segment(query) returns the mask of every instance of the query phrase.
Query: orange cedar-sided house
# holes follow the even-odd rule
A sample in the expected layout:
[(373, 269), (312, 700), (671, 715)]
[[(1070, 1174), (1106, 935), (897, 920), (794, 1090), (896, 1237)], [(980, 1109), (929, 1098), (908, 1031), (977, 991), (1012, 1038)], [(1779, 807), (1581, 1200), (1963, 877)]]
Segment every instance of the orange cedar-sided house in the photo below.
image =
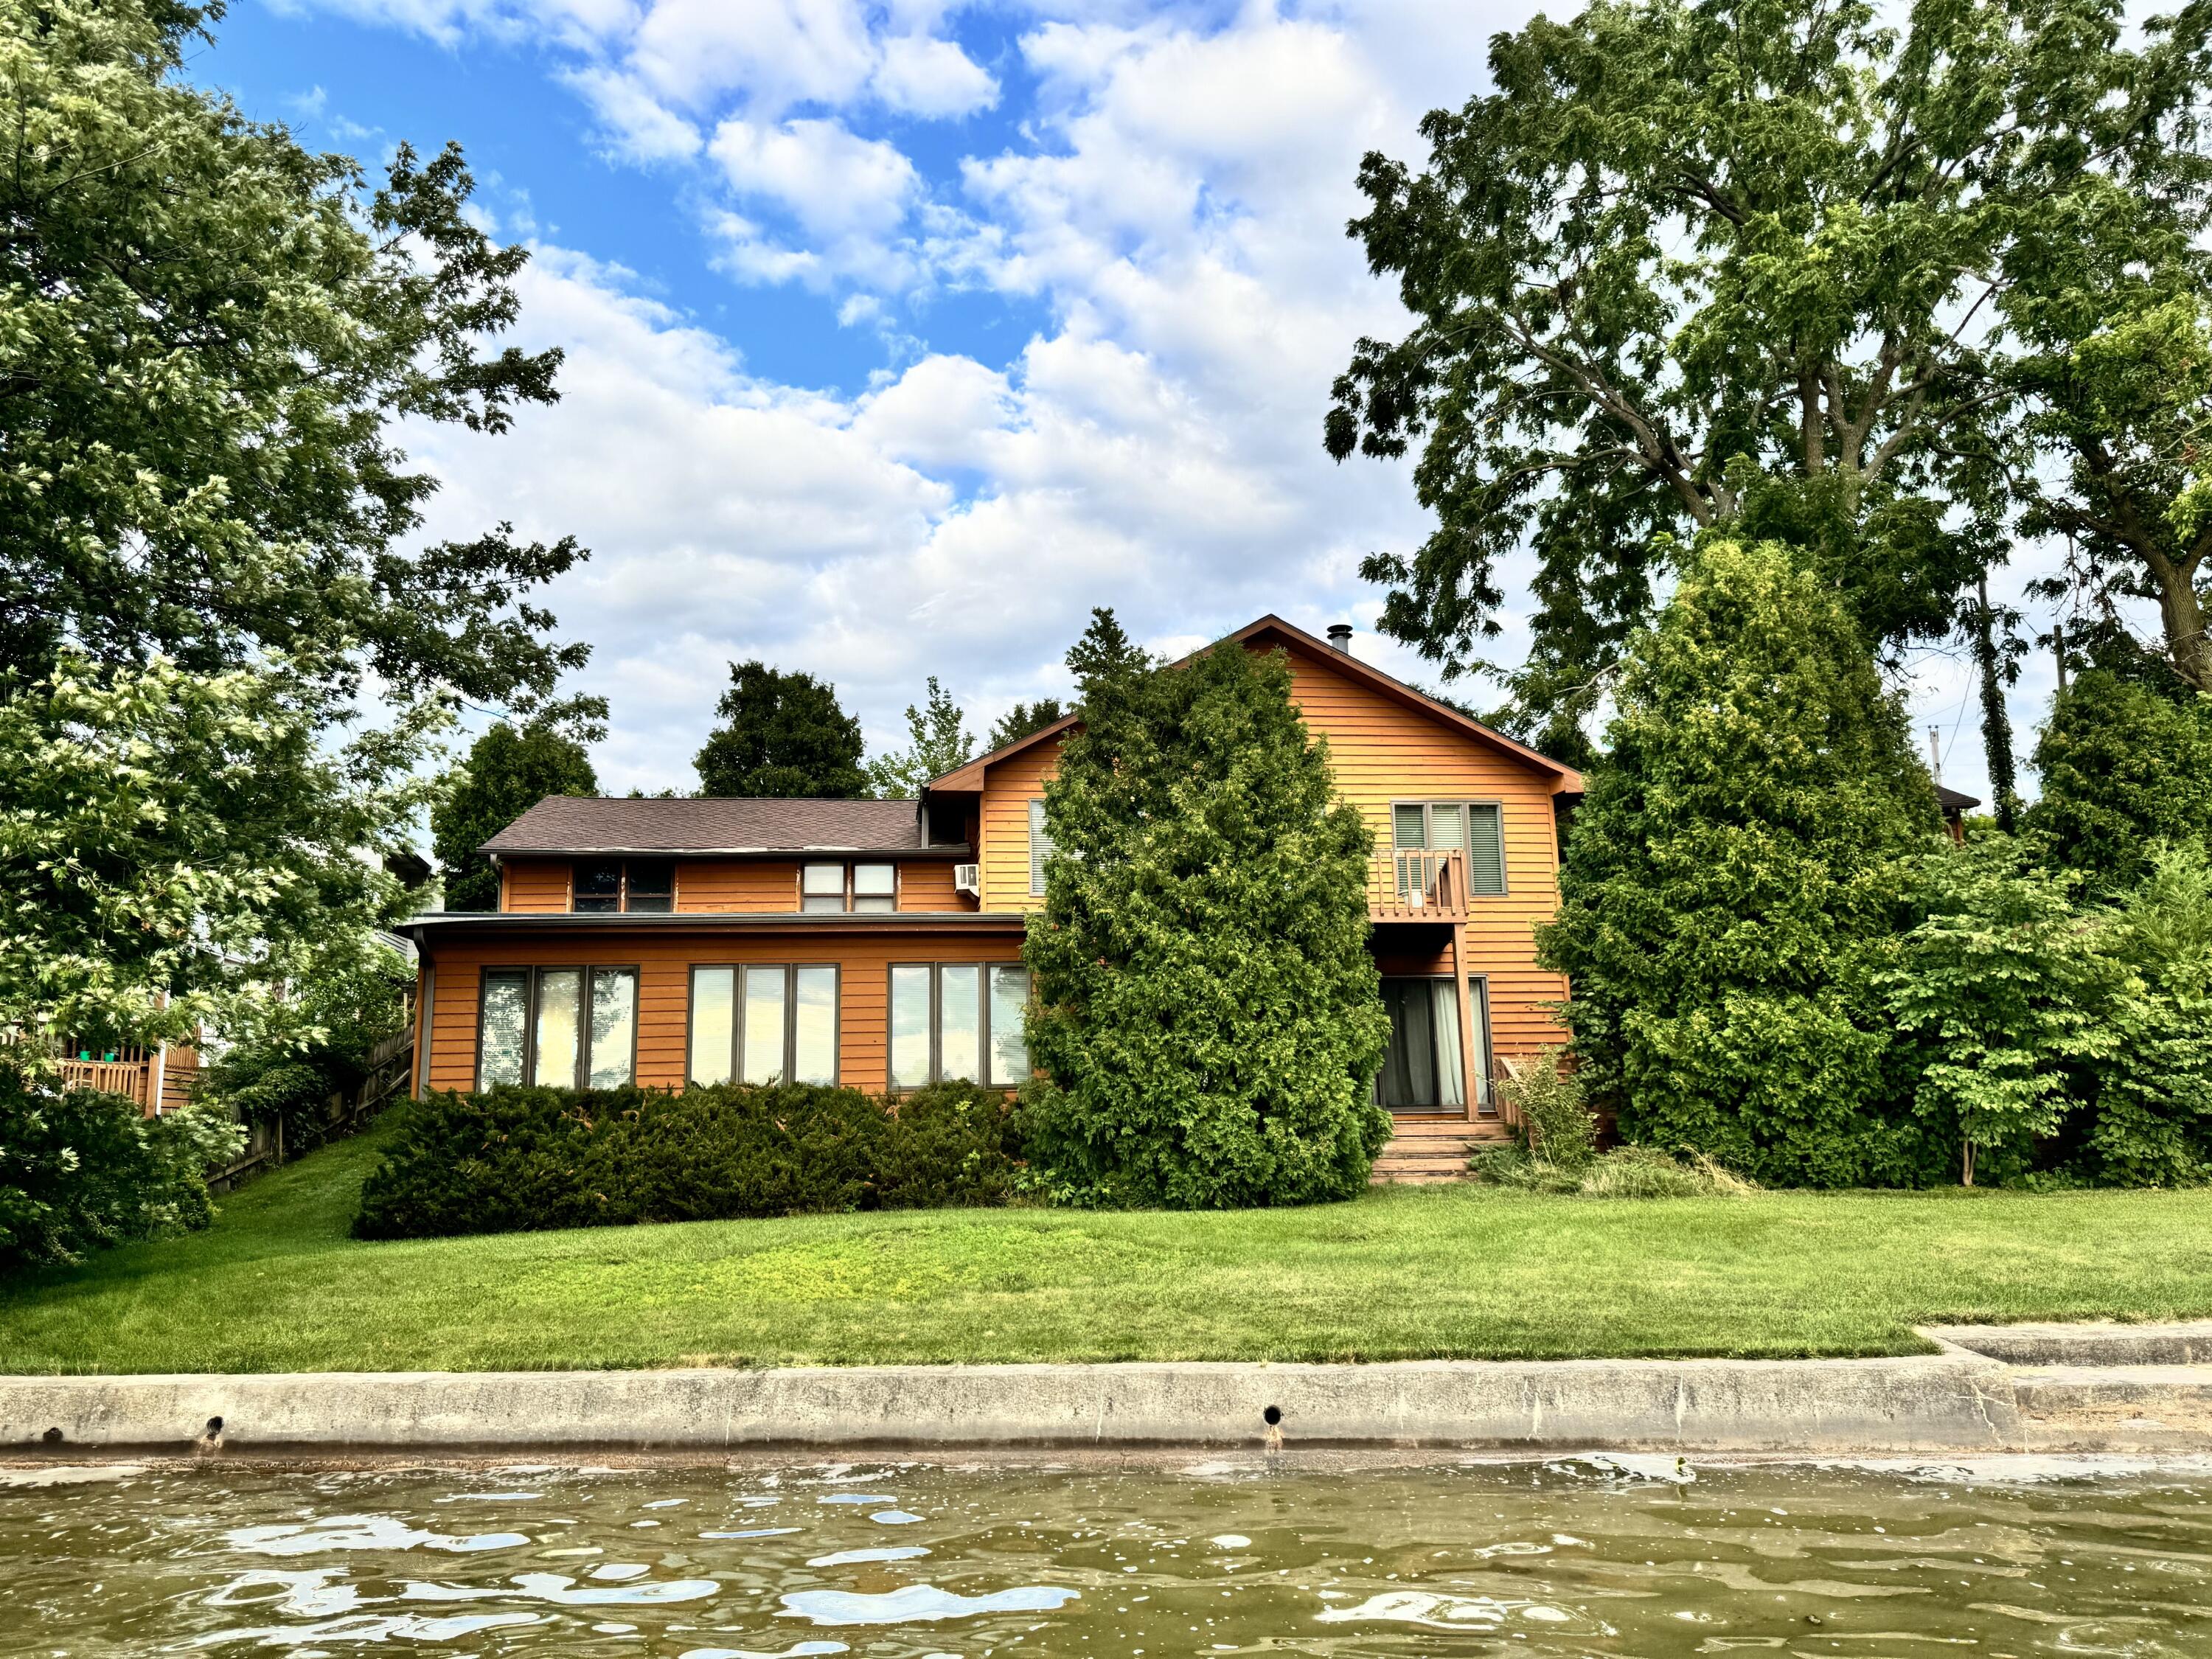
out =
[[(404, 930), (420, 947), (417, 1090), (466, 1090), (505, 1082), (674, 1086), (730, 1079), (830, 1081), (878, 1093), (957, 1076), (1012, 1087), (1029, 1073), (1019, 1018), (1028, 994), (1020, 954), (1025, 913), (1041, 903), (1046, 853), (1042, 796), (1073, 717), (933, 780), (919, 801), (548, 798), (485, 844), (502, 874), (499, 912), (419, 916)], [(1580, 795), (1579, 775), (1355, 659), (1344, 627), (1330, 644), (1270, 616), (1229, 636), (1249, 648), (1285, 650), (1307, 728), (1326, 742), (1339, 791), (1369, 819), (1378, 847), (1369, 884), (1373, 946), (1394, 1031), (1377, 1095), (1401, 1125), (1383, 1168), (1409, 1176), (1456, 1169), (1466, 1141), (1504, 1133), (1491, 1084), (1502, 1060), (1560, 1040), (1550, 1008), (1566, 996), (1565, 980), (1538, 967), (1532, 931), (1557, 905), (1559, 807)]]

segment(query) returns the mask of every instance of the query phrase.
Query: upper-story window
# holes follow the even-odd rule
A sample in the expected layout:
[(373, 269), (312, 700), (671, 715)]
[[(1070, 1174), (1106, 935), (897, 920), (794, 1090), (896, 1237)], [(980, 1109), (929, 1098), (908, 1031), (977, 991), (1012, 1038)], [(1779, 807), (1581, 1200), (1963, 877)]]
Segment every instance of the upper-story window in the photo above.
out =
[(801, 867), (801, 910), (810, 912), (891, 912), (896, 909), (896, 866), (890, 863), (809, 863)]
[(572, 910), (580, 913), (665, 913), (673, 910), (674, 860), (612, 859), (576, 862), (573, 870)]
[(1396, 849), (1465, 853), (1468, 890), (1474, 895), (1501, 896), (1506, 890), (1501, 809), (1496, 802), (1433, 801), (1395, 803), (1393, 806), (1393, 837)]
[(1047, 827), (1045, 803), (1042, 799), (1032, 799), (1029, 804), (1029, 832), (1030, 892), (1034, 896), (1045, 892), (1045, 863), (1055, 849)]

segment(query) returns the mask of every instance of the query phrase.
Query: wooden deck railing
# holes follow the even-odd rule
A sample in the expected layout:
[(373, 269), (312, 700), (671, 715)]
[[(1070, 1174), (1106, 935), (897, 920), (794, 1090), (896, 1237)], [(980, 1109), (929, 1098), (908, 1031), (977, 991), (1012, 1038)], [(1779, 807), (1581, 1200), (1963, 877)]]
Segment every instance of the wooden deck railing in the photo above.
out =
[(152, 1062), (143, 1060), (90, 1060), (70, 1059), (58, 1062), (58, 1079), (64, 1087), (81, 1087), (125, 1096), (143, 1109), (149, 1103), (153, 1074)]
[(1378, 854), (1372, 866), (1370, 887), (1371, 920), (1377, 921), (1458, 921), (1468, 919), (1465, 855), (1463, 851), (1395, 848)]

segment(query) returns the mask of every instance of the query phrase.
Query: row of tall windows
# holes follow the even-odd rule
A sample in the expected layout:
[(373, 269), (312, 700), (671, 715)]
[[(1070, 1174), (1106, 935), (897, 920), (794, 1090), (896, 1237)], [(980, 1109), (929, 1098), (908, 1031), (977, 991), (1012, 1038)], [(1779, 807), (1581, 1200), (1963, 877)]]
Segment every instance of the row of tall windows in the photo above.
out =
[[(587, 967), (489, 969), (483, 976), (477, 1087), (509, 1084), (603, 1088), (628, 1085), (635, 1076), (638, 994), (636, 969)], [(690, 971), (686, 1073), (693, 1083), (834, 1084), (838, 1079), (842, 972), (833, 964), (696, 965)], [(1029, 994), (1028, 970), (1017, 963), (895, 963), (888, 969), (890, 1082), (896, 1090), (957, 1079), (1015, 1088), (1030, 1075), (1023, 1023)]]
[(718, 1084), (735, 1079), (749, 1084), (834, 1084), (837, 1076), (839, 971), (834, 965), (696, 966), (691, 972), (688, 1076), (693, 1083)]
[(634, 968), (562, 967), (486, 970), (483, 979), (478, 1086), (530, 1083), (548, 1086), (608, 1088), (627, 1085), (635, 1076), (638, 975)]
[(939, 1080), (965, 1080), (1013, 1088), (1030, 1075), (1023, 1023), (1029, 994), (1028, 970), (1018, 964), (899, 963), (890, 968), (890, 1082), (894, 1088), (918, 1087)]

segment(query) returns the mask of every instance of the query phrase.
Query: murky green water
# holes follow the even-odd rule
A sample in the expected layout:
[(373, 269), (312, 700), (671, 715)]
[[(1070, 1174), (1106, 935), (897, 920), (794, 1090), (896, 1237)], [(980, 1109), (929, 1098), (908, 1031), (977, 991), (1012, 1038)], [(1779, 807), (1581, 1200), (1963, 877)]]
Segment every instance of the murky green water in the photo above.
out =
[(283, 1470), (229, 1467), (0, 1471), (0, 1652), (60, 1656), (283, 1650), (299, 1659), (358, 1653), (737, 1656), (1479, 1655), (2134, 1656), (2212, 1654), (2212, 1467), (1995, 1463), (1946, 1469), (1698, 1467), (1687, 1483), (1668, 1459), (1363, 1467), (1291, 1457), (1129, 1466), (806, 1464), (612, 1469)]

